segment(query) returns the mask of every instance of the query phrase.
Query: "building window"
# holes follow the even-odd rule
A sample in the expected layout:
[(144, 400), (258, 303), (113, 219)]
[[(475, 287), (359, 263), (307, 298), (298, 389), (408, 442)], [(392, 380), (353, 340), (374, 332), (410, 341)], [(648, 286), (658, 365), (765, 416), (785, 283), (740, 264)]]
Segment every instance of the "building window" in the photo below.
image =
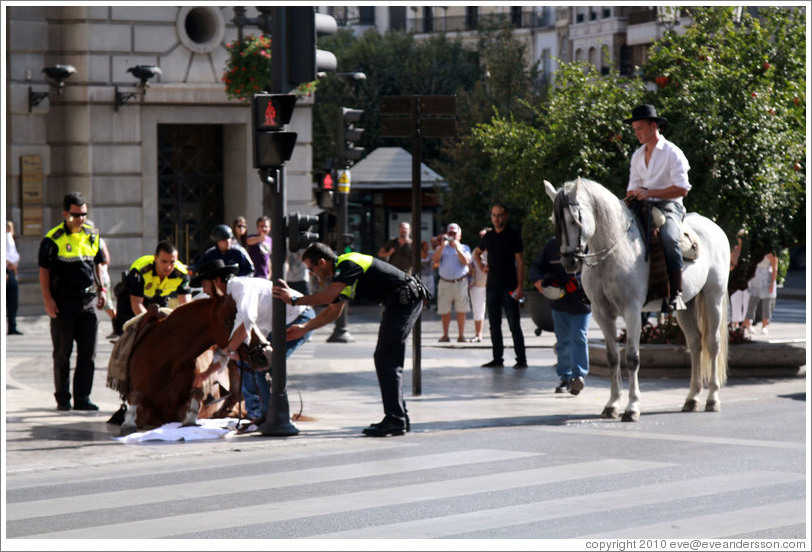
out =
[(466, 7), (466, 30), (476, 30), (478, 26), (478, 7)]
[(406, 30), (406, 6), (389, 7), (389, 26), (391, 30)]
[(433, 7), (423, 7), (422, 13), (423, 17), (423, 32), (433, 32), (434, 28)]
[(612, 11), (610, 7), (604, 7), (603, 10), (603, 18), (606, 19), (607, 19), (611, 17), (611, 11)]
[(514, 27), (517, 28), (523, 27), (523, 23), (522, 6), (512, 6), (510, 9), (511, 21)]
[(375, 7), (369, 6), (363, 6), (359, 8), (359, 23), (362, 25), (368, 25), (375, 26)]

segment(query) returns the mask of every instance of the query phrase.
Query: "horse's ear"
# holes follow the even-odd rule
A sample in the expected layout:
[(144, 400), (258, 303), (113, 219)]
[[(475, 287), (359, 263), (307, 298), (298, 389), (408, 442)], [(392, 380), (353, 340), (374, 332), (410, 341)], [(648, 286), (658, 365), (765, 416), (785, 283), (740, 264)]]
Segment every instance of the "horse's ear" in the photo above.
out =
[(544, 180), (544, 184), (547, 195), (554, 201), (557, 194), (556, 190), (550, 182), (546, 180)]

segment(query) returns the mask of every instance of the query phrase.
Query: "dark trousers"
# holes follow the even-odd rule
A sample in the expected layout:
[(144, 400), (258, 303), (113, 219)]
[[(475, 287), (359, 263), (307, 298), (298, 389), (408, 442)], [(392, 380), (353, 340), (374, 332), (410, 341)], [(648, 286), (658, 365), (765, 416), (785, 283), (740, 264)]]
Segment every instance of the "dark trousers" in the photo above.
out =
[(526, 363), (525, 344), (520, 322), (519, 302), (509, 295), (512, 290), (504, 287), (486, 286), (486, 305), (488, 316), (490, 334), (492, 343), (493, 359), (499, 361), (503, 361), (504, 351), (502, 328), (502, 311), (504, 311), (513, 340), (516, 361)]
[(406, 408), (403, 396), (402, 377), (405, 358), (406, 340), (422, 311), (423, 300), (419, 298), (406, 305), (399, 304), (395, 298), (386, 303), (383, 311), (374, 358), (375, 366), (382, 398), (384, 412), (387, 417), (398, 419), (405, 424), (406, 416)]
[(18, 308), (18, 303), (19, 291), (18, 282), (15, 273), (9, 270), (6, 270), (7, 279), (6, 280), (6, 304), (7, 326), (7, 331), (12, 332), (16, 331), (16, 319)]
[(59, 303), (59, 312), (56, 318), (51, 319), (50, 326), (53, 348), (53, 362), (55, 391), (54, 395), (58, 403), (68, 402), (71, 397), (69, 384), (70, 374), (70, 363), (74, 340), (76, 342), (77, 356), (73, 382), (73, 390), (74, 404), (89, 401), (94, 377), (98, 321), (92, 302), (85, 304), (79, 298), (66, 304)]

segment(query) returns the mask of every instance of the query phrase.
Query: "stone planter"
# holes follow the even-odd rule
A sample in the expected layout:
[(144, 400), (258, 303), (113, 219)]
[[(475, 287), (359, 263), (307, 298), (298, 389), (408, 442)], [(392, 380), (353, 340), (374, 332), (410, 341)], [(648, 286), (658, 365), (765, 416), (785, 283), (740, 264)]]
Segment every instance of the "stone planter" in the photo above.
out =
[[(806, 362), (806, 343), (781, 343), (754, 342), (750, 343), (730, 345), (728, 351), (728, 377), (787, 377), (798, 376)], [(684, 345), (662, 345), (646, 344), (640, 346), (640, 365), (639, 378), (690, 378), (690, 354)], [(606, 350), (603, 340), (591, 340), (589, 345), (590, 361), (590, 375), (609, 376), (610, 370), (606, 358)], [(625, 377), (625, 347), (621, 345), (620, 350), (622, 371)]]
[(533, 288), (525, 291), (526, 306), (536, 327), (535, 334), (540, 335), (542, 330), (550, 332), (554, 332), (554, 327), (551, 309), (550, 300), (544, 297), (537, 289)]

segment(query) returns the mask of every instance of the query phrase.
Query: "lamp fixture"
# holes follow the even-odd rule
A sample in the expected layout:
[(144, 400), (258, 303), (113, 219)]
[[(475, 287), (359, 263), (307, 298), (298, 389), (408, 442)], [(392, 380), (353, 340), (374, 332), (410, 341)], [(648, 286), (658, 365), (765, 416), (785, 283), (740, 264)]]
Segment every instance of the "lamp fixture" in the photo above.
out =
[[(57, 95), (61, 95), (65, 80), (77, 72), (74, 66), (65, 64), (57, 64), (57, 65), (46, 67), (42, 69), (52, 86), (56, 88)], [(33, 107), (39, 105), (50, 93), (49, 91), (41, 92), (34, 92), (30, 85), (28, 88), (28, 111), (31, 112)], [(30, 78), (30, 72), (26, 71), (26, 75)]]
[(121, 92), (118, 86), (115, 87), (115, 111), (118, 111), (119, 107), (123, 105), (140, 93), (142, 99), (146, 93), (146, 89), (149, 85), (148, 81), (157, 75), (161, 75), (162, 71), (158, 66), (150, 65), (137, 65), (127, 69), (127, 71), (140, 80), (135, 85), (137, 90), (132, 92)]

